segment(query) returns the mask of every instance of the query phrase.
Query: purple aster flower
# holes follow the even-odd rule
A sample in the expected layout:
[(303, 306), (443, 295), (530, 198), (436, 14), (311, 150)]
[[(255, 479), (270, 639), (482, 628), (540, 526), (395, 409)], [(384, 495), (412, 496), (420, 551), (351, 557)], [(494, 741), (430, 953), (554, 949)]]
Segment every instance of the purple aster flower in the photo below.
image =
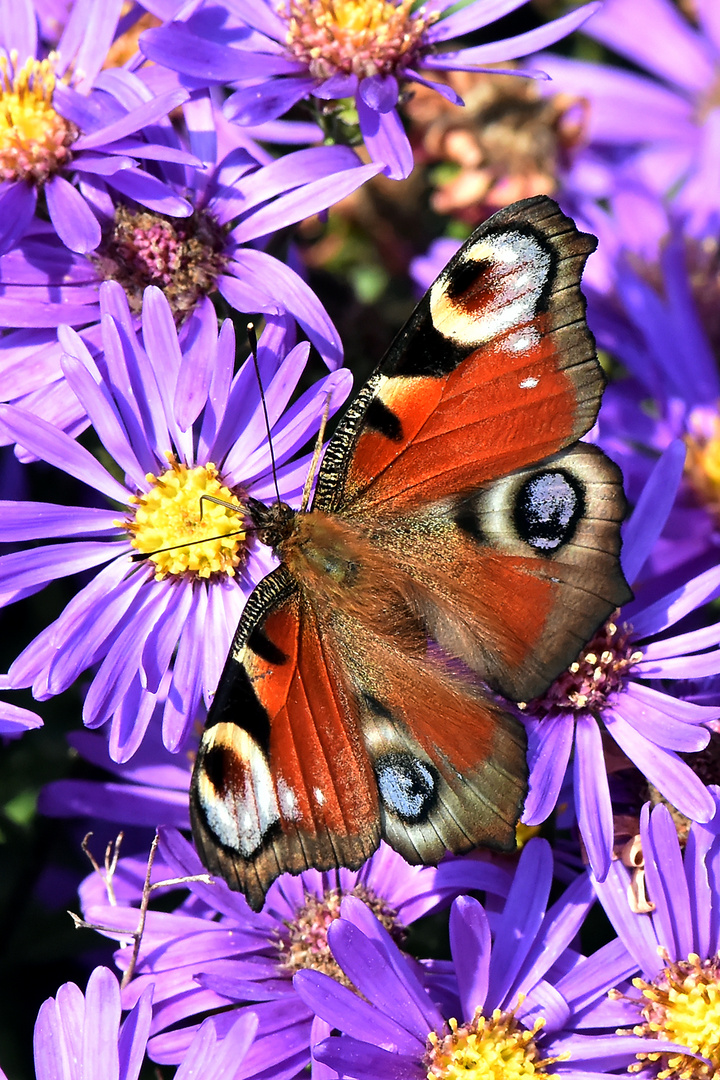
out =
[[(711, 738), (706, 723), (719, 715), (716, 707), (698, 705), (672, 695), (672, 680), (702, 678), (720, 672), (720, 623), (699, 627), (682, 621), (720, 593), (720, 569), (716, 566), (671, 590), (651, 580), (638, 589), (637, 598), (609, 619), (566, 672), (557, 679), (543, 696), (527, 704), (523, 713), (528, 731), (530, 779), (523, 820), (528, 825), (544, 822), (555, 806), (572, 753), (574, 798), (579, 829), (591, 867), (600, 880), (606, 876), (611, 863), (613, 838), (612, 808), (602, 742), (612, 742), (668, 800), (690, 819), (705, 822), (713, 817), (716, 805), (710, 792), (679, 754), (702, 750)], [(655, 467), (625, 530), (622, 563), (627, 581), (636, 582), (655, 541), (664, 526), (678, 486), (684, 459), (683, 444), (673, 444)]]
[[(360, 132), (370, 155), (395, 180), (410, 175), (414, 158), (398, 112), (403, 85), (417, 83), (431, 87), (456, 104), (463, 102), (447, 85), (429, 81), (419, 70), (486, 70), (488, 65), (519, 57), (550, 44), (576, 29), (599, 8), (592, 2), (546, 25), (516, 37), (460, 49), (456, 39), (480, 29), (522, 5), (523, 0), (492, 3), (476, 0), (457, 10), (446, 0), (437, 0), (419, 7), (410, 0), (374, 0), (361, 4), (348, 0), (254, 0), (241, 6), (216, 4), (195, 10), (186, 18), (143, 33), (139, 46), (150, 59), (182, 74), (191, 85), (229, 84), (237, 88), (225, 105), (226, 116), (241, 124), (253, 124), (280, 116), (302, 99), (317, 98), (326, 115), (332, 102), (352, 98)], [(244, 23), (239, 26), (236, 11)]]
[(676, 439), (683, 439), (688, 451), (683, 481), (662, 540), (652, 552), (653, 569), (662, 573), (692, 561), (696, 571), (716, 563), (720, 535), (720, 418), (717, 411), (720, 398), (720, 330), (716, 271), (717, 245), (698, 244), (668, 215), (657, 196), (644, 189), (622, 185), (605, 210), (585, 203), (582, 214), (585, 225), (599, 237), (598, 251), (590, 258), (584, 285), (588, 300), (588, 321), (599, 343), (623, 368), (623, 376), (612, 381), (606, 392), (598, 426), (598, 442), (622, 466), (629, 500), (636, 501), (658, 456)]
[(76, 0), (55, 53), (43, 56), (32, 0), (16, 0), (4, 7), (0, 29), (0, 102), (5, 119), (0, 138), (0, 250), (7, 251), (23, 237), (35, 219), (39, 196), (57, 236), (70, 251), (86, 253), (96, 248), (102, 236), (98, 218), (107, 202), (109, 187), (155, 211), (178, 217), (190, 215), (191, 207), (168, 186), (139, 165), (137, 159), (193, 163), (196, 159), (165, 145), (159, 133), (170, 112), (189, 96), (187, 91), (177, 87), (156, 95), (137, 75), (125, 70), (100, 71), (114, 36), (122, 5), (119, 0), (100, 5), (88, 0)]
[[(656, 806), (651, 814), (647, 803), (640, 818), (641, 857), (635, 852), (632, 870), (620, 861), (614, 862), (604, 883), (595, 881), (595, 888), (609, 918), (640, 975), (613, 993), (616, 1024), (627, 1026), (656, 1042), (643, 1057), (643, 1076), (686, 1077), (692, 1080), (715, 1076), (720, 1070), (720, 823), (720, 814), (709, 826), (691, 825), (683, 857), (674, 821), (665, 806)], [(679, 1054), (666, 1046), (667, 1042), (684, 1045), (691, 1053)], [(720, 806), (720, 788), (710, 788), (713, 799)]]
[(693, 230), (716, 232), (720, 198), (717, 180), (720, 163), (720, 104), (716, 90), (720, 63), (720, 27), (715, 0), (697, 0), (691, 17), (670, 0), (607, 0), (584, 31), (632, 63), (638, 71), (544, 54), (533, 59), (552, 77), (551, 91), (583, 96), (589, 104), (583, 151), (576, 159), (567, 182), (572, 189), (594, 195), (609, 195), (620, 176), (639, 181), (660, 195), (670, 196), (677, 208), (686, 214)]
[[(0, 397), (53, 423), (75, 437), (88, 424), (86, 412), (64, 377), (55, 327), (64, 323), (79, 328), (84, 343), (93, 354), (101, 348), (99, 291), (103, 280), (117, 280), (126, 291), (133, 316), (139, 319), (144, 289), (151, 284), (161, 289), (170, 304), (184, 343), (189, 332), (187, 318), (212, 295), (219, 293), (232, 309), (269, 315), (290, 312), (331, 369), (341, 364), (342, 348), (338, 333), (318, 298), (297, 271), (265, 250), (267, 237), (347, 195), (378, 171), (376, 166), (361, 166), (355, 153), (346, 147), (316, 147), (293, 152), (261, 165), (236, 126), (227, 124), (204, 96), (185, 106), (190, 145), (210, 163), (203, 168), (156, 165), (164, 183), (190, 201), (192, 216), (178, 220), (122, 199), (112, 201), (103, 220), (103, 238), (98, 250), (87, 255), (70, 253), (47, 224), (38, 221), (15, 248), (0, 258), (0, 323), (21, 328), (5, 334), (0, 343)], [(181, 155), (189, 146), (172, 132), (166, 132), (168, 146)]]
[[(54, 998), (49, 998), (40, 1008), (34, 1030), (34, 1061), (37, 1080), (106, 1080), (109, 1076), (122, 1080), (137, 1080), (144, 1061), (152, 1010), (152, 987), (148, 987), (122, 1023), (120, 989), (116, 976), (105, 967), (97, 967), (91, 973), (85, 994), (73, 983), (65, 983)], [(213, 1019), (208, 1019), (200, 1028), (176, 1074), (177, 1080), (189, 1080), (201, 1074), (206, 1080), (231, 1080), (251, 1045), (257, 1024), (253, 1013), (244, 1013), (219, 1040)], [(8, 1080), (1, 1068), (0, 1079)]]
[(172, 754), (162, 743), (162, 718), (165, 702), (162, 694), (142, 742), (130, 761), (119, 763), (110, 757), (107, 740), (103, 734), (84, 730), (69, 733), (68, 741), (73, 750), (85, 761), (112, 774), (112, 778), (105, 780), (77, 779), (61, 779), (50, 782), (40, 792), (38, 809), (41, 814), (52, 817), (85, 817), (95, 824), (98, 820), (112, 822), (125, 829), (129, 826), (143, 826), (155, 830), (159, 822), (189, 831), (189, 789), (195, 748), (191, 741), (186, 753)]
[[(307, 968), (340, 974), (327, 945), (327, 928), (338, 915), (342, 898), (351, 894), (363, 908), (375, 913), (395, 939), (403, 940), (406, 928), (419, 918), (447, 905), (457, 894), (474, 888), (505, 896), (510, 886), (510, 874), (500, 861), (478, 857), (450, 858), (435, 867), (410, 866), (384, 842), (359, 871), (305, 872), (297, 876), (284, 874), (271, 885), (262, 913), (252, 912), (243, 895), (230, 891), (224, 881), (216, 880), (212, 885), (190, 882), (190, 898), (170, 913), (149, 911), (134, 980), (126, 988), (126, 1004), (132, 1004), (148, 985), (154, 985), (154, 1016), (148, 1053), (161, 1064), (181, 1061), (204, 1013), (215, 1012), (220, 1035), (249, 1001), (259, 1018), (258, 1037), (241, 1076), (257, 1079), (300, 1076), (309, 1062), (314, 1023), (313, 1014), (293, 989), (293, 974)], [(118, 906), (108, 906), (100, 880), (94, 875), (80, 888), (86, 920), (117, 929), (106, 933), (122, 940), (123, 932), (136, 929), (137, 909), (141, 891), (145, 868), (139, 860), (121, 859), (118, 866)], [(158, 853), (153, 869), (159, 880), (204, 873), (194, 848), (174, 830), (161, 828)], [(127, 950), (115, 954), (118, 965), (127, 966)]]
[[(274, 564), (272, 554), (254, 538), (243, 538), (243, 500), (249, 495), (267, 501), (277, 497), (254, 364), (246, 363), (233, 379), (236, 340), (230, 319), (218, 334), (216, 316), (209, 300), (199, 308), (181, 348), (169, 305), (157, 287), (145, 291), (142, 336), (136, 333), (124, 291), (115, 283), (106, 283), (100, 293), (104, 307), (103, 350), (95, 359), (72, 329), (63, 332), (63, 372), (125, 482), (114, 477), (93, 455), (59, 429), (15, 406), (0, 406), (0, 420), (6, 436), (32, 454), (75, 477), (122, 509), (3, 501), (0, 540), (13, 542), (57, 537), (62, 540), (2, 556), (0, 560), (0, 590), (4, 604), (32, 594), (60, 576), (99, 570), (58, 617), (16, 659), (2, 685), (11, 688), (32, 687), (36, 701), (61, 693), (88, 667), (95, 671), (84, 702), (84, 724), (94, 728), (111, 719), (110, 752), (115, 761), (127, 760), (137, 749), (161, 693), (166, 693), (162, 722), (165, 746), (178, 751), (184, 744), (199, 705), (213, 694), (245, 597)], [(299, 503), (307, 462), (286, 462), (315, 432), (328, 397), (333, 412), (341, 405), (350, 388), (350, 372), (336, 371), (310, 389), (282, 416), (308, 358), (309, 344), (293, 346), (291, 320), (270, 319), (260, 341), (258, 359), (272, 433), (280, 496), (291, 504)], [(225, 500), (238, 509), (200, 500), (204, 494)], [(132, 553), (148, 555), (143, 566), (132, 561)], [(167, 671), (172, 670), (169, 686), (161, 686)]]
[(357, 992), (317, 971), (304, 971), (294, 976), (297, 993), (323, 1021), (345, 1033), (314, 1046), (313, 1055), (343, 1078), (421, 1080), (461, 1075), (488, 1076), (555, 1076), (581, 1080), (632, 1063), (637, 1051), (646, 1049), (648, 1041), (634, 1036), (580, 1035), (573, 1030), (574, 1010), (605, 996), (607, 972), (628, 969), (613, 942), (587, 961), (569, 946), (590, 905), (590, 883), (585, 875), (577, 879), (548, 911), (547, 905), (552, 878), (552, 858), (548, 842), (532, 839), (524, 849), (502, 913), (487, 913), (478, 901), (464, 895), (454, 902), (450, 918), (450, 940), (456, 979), (457, 998), (450, 1008), (439, 1008), (431, 992), (385, 930), (367, 909), (349, 897), (342, 903), (341, 918), (331, 925), (327, 935), (335, 959)]

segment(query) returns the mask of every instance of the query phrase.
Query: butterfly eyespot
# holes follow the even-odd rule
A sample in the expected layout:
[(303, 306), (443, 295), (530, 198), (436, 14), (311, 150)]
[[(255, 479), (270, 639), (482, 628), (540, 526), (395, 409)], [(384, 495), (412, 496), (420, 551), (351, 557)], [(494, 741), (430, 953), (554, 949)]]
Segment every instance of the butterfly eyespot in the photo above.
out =
[(572, 538), (578, 521), (585, 513), (585, 500), (582, 487), (577, 479), (563, 470), (552, 470), (536, 474), (528, 478), (519, 489), (513, 509), (513, 520), (519, 537), (539, 552), (553, 552)]
[(438, 773), (429, 763), (402, 752), (391, 752), (380, 756), (375, 762), (375, 770), (380, 796), (386, 809), (396, 815), (405, 823), (414, 824), (426, 819), (435, 804), (437, 797)]

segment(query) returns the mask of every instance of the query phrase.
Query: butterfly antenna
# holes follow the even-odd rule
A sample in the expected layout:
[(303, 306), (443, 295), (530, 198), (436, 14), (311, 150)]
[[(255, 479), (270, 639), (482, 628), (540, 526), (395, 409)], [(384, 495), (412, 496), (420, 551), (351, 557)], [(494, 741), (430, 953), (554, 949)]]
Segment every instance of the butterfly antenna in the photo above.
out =
[(318, 470), (323, 447), (326, 427), (329, 415), (331, 400), (331, 392), (327, 392), (321, 420), (309, 469), (304, 486), (300, 510), (305, 513), (309, 504), (313, 486)]
[(251, 322), (247, 324), (246, 330), (257, 378), (267, 434), (274, 485), (278, 504), (282, 501), (280, 497), (276, 464), (268, 413), (259, 367), (257, 351), (257, 339), (254, 324)]

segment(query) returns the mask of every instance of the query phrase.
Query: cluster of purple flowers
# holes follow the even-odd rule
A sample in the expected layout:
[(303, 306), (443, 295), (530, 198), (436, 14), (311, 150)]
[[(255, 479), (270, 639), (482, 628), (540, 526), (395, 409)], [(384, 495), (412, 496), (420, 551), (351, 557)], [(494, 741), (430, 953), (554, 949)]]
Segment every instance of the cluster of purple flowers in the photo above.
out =
[[(38, 1080), (137, 1080), (143, 1067), (177, 1066), (177, 1080), (296, 1080), (436, 1080), (633, 1075), (661, 1080), (702, 1080), (720, 1074), (720, 190), (720, 7), (717, 0), (592, 0), (548, 22), (523, 18), (525, 0), (142, 0), (8, 0), (0, 5), (0, 477), (0, 605), (9, 656), (0, 684), (0, 729), (6, 754), (43, 736), (44, 702), (69, 692), (82, 704), (68, 747), (95, 772), (49, 782), (39, 794), (38, 815), (133, 831), (122, 850), (78, 885), (83, 920), (119, 948), (85, 971), (86, 991), (69, 981), (41, 1006), (35, 1022), (34, 1057)], [(529, 787), (514, 855), (449, 855), (436, 867), (410, 866), (384, 843), (361, 869), (280, 876), (258, 914), (222, 881), (209, 881), (189, 840), (188, 789), (197, 739), (244, 602), (276, 560), (246, 525), (247, 499), (300, 505), (321, 417), (340, 411), (353, 385), (340, 334), (311, 282), (296, 226), (375, 192), (378, 204), (409, 191), (424, 154), (407, 105), (421, 91), (469, 162), (484, 131), (458, 141), (456, 72), (472, 86), (511, 74), (532, 86), (534, 115), (576, 116), (573, 140), (556, 156), (551, 195), (600, 243), (583, 279), (589, 317), (609, 379), (600, 418), (589, 437), (622, 467), (631, 511), (624, 525), (622, 565), (636, 597), (611, 617), (543, 696), (516, 708), (528, 736)], [(70, 579), (67, 603), (16, 644), (12, 604), (38, 597), (60, 579)], [(425, 288), (441, 270), (465, 221), (456, 220), (412, 267)], [(483, 121), (509, 144), (520, 125), (509, 105)], [(546, 50), (582, 26), (585, 59)], [(499, 153), (485, 168), (514, 186), (513, 154)], [(263, 321), (254, 360), (244, 339), (248, 317)], [(347, 234), (377, 212), (348, 211)], [(491, 24), (517, 18), (508, 37)]]

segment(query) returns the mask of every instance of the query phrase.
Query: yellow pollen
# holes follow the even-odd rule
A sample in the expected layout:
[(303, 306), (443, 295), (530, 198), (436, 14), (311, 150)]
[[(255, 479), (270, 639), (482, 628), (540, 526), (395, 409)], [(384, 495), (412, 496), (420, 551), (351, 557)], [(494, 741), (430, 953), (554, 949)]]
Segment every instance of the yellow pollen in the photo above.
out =
[[(659, 1063), (658, 1080), (707, 1080), (720, 1074), (720, 959), (716, 956), (703, 962), (697, 954), (690, 954), (686, 961), (670, 962), (666, 950), (659, 949), (665, 960), (665, 968), (651, 984), (639, 978), (633, 980), (633, 985), (642, 992), (641, 1006), (644, 1022), (634, 1028), (634, 1034), (657, 1038), (659, 1043), (670, 1041), (681, 1044), (712, 1062), (710, 1066), (688, 1054), (662, 1053), (660, 1046), (657, 1053), (637, 1055), (641, 1062), (648, 1059)], [(639, 1071), (643, 1065), (639, 1064), (634, 1071)]]
[(538, 1080), (546, 1080), (558, 1074), (547, 1071), (547, 1067), (567, 1057), (541, 1058), (535, 1038), (545, 1024), (544, 1018), (537, 1019), (532, 1029), (524, 1029), (515, 1018), (515, 1009), (504, 1013), (496, 1009), (488, 1019), (478, 1010), (471, 1024), (460, 1025), (452, 1018), (448, 1023), (449, 1032), (439, 1037), (434, 1031), (429, 1034), (425, 1062), (428, 1080), (522, 1080), (528, 1076)]
[(325, 79), (337, 74), (354, 74), (361, 78), (375, 75), (402, 74), (402, 68), (412, 62), (420, 47), (424, 32), (437, 18), (438, 14), (426, 15), (422, 9), (413, 13), (414, 0), (318, 0), (288, 0), (284, 14), (288, 23), (287, 42), (295, 58), (308, 65), (312, 77)]
[[(160, 581), (169, 575), (184, 576), (190, 574), (204, 579), (220, 572), (232, 577), (240, 560), (240, 548), (245, 536), (243, 530), (243, 509), (233, 492), (219, 481), (217, 468), (212, 464), (191, 468), (173, 461), (169, 469), (158, 477), (148, 474), (150, 490), (132, 499), (136, 507), (133, 520), (123, 523), (133, 536), (132, 545), (155, 564), (155, 578)], [(237, 506), (237, 510), (206, 499), (201, 500), (201, 496), (211, 496)]]
[(76, 127), (57, 113), (53, 107), (52, 100), (56, 79), (53, 57), (39, 61), (31, 57), (19, 68), (17, 52), (12, 50), (9, 61), (7, 56), (0, 56), (0, 180), (22, 180), (39, 185), (70, 160), (70, 146), (80, 134)]
[(701, 430), (699, 425), (695, 425), (695, 430), (685, 436), (687, 451), (685, 471), (688, 480), (697, 497), (708, 509), (716, 519), (720, 519), (720, 417), (715, 416), (711, 422), (711, 431), (709, 435)]

